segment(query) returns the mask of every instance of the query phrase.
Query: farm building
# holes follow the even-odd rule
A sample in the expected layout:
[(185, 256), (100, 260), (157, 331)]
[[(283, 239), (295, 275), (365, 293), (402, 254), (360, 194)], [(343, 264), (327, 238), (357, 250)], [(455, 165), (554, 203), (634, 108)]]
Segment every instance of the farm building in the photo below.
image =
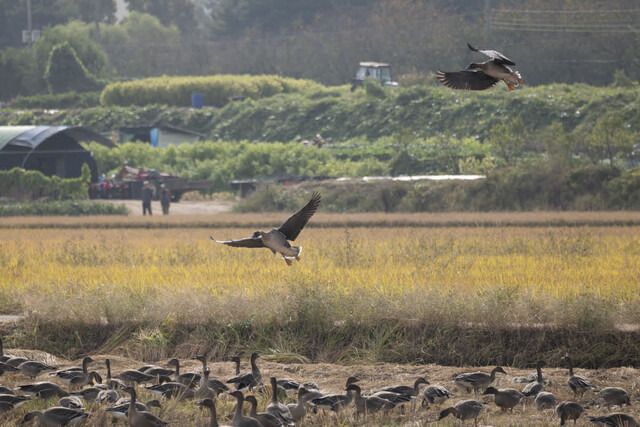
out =
[(0, 126), (0, 170), (7, 170), (18, 167), (28, 170), (38, 170), (48, 176), (56, 175), (62, 178), (72, 178), (81, 176), (81, 168), (84, 163), (88, 164), (92, 173), (92, 181), (97, 181), (97, 170), (96, 163), (90, 151), (86, 150), (79, 142), (95, 141), (109, 147), (115, 146), (109, 139), (86, 128), (73, 126)]
[(205, 139), (205, 135), (191, 131), (168, 126), (138, 126), (134, 127), (123, 127), (119, 129), (119, 143), (137, 141), (146, 142), (150, 144), (154, 147), (166, 148), (170, 145), (178, 145), (184, 143), (190, 143)]

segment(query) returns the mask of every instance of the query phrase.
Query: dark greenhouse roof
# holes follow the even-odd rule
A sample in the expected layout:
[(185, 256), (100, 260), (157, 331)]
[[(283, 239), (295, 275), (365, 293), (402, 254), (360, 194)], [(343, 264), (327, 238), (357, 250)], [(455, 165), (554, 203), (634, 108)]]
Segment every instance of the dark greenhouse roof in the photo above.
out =
[(107, 138), (86, 128), (77, 126), (0, 126), (0, 151), (7, 145), (21, 146), (29, 148), (34, 148), (55, 134), (62, 133), (78, 141), (94, 141), (99, 143), (108, 147), (115, 147), (115, 144)]

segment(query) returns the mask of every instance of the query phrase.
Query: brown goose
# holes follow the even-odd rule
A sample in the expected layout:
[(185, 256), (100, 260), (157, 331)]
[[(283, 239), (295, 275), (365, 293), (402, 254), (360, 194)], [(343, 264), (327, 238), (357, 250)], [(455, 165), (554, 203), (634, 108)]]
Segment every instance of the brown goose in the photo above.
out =
[(107, 370), (107, 375), (105, 383), (109, 389), (116, 389), (123, 390), (127, 386), (123, 380), (119, 378), (112, 378), (111, 371), (111, 365), (110, 360), (108, 358), (104, 360)]
[(511, 388), (497, 389), (490, 386), (482, 393), (483, 395), (492, 394), (494, 395), (494, 403), (504, 411), (508, 409), (513, 412), (513, 408), (524, 399), (524, 395), (516, 389)]
[[(58, 368), (36, 361), (31, 361), (27, 360), (27, 361), (20, 363), (17, 367), (21, 372), (24, 375), (33, 379), (44, 372), (50, 370), (55, 370)], [(11, 362), (11, 360), (8, 361)]]
[(579, 403), (570, 401), (564, 401), (557, 405), (556, 409), (556, 413), (560, 420), (560, 424), (561, 426), (565, 424), (566, 420), (573, 420), (575, 425), (577, 420), (584, 411), (584, 409)]
[(534, 404), (538, 410), (553, 409), (556, 405), (556, 400), (554, 395), (550, 392), (542, 391), (537, 394), (534, 400)]
[(194, 392), (194, 398), (204, 399), (206, 398), (215, 399), (217, 393), (213, 389), (209, 387), (209, 380), (210, 370), (207, 366), (203, 372), (201, 380), (200, 385)]
[(487, 388), (495, 379), (496, 372), (507, 374), (502, 367), (498, 366), (493, 369), (490, 375), (482, 372), (465, 373), (455, 376), (453, 380), (455, 384), (469, 391), (473, 391), (477, 394), (478, 390)]
[(578, 375), (574, 375), (573, 367), (572, 362), (569, 356), (564, 356), (561, 360), (567, 364), (569, 371), (569, 377), (567, 383), (573, 392), (576, 398), (580, 397), (581, 398), (586, 391), (594, 388), (592, 384), (583, 377)]
[[(351, 390), (347, 390), (346, 394), (329, 394), (304, 400), (313, 407), (314, 411), (318, 408), (338, 413), (350, 405), (354, 397), (354, 392)], [(349, 377), (346, 381), (346, 388), (358, 381), (357, 377)], [(311, 392), (306, 396), (316, 394)]]
[(533, 398), (540, 392), (545, 390), (545, 380), (542, 374), (541, 368), (546, 365), (545, 361), (540, 360), (536, 363), (536, 367), (537, 373), (535, 382), (530, 383), (526, 385), (522, 391), (522, 394), (527, 397), (531, 397)]
[(17, 386), (16, 390), (32, 396), (36, 396), (44, 399), (48, 399), (54, 397), (64, 397), (70, 394), (63, 390), (56, 384), (51, 382), (39, 382), (37, 383)]
[(295, 423), (291, 415), (289, 408), (285, 405), (279, 402), (278, 395), (278, 389), (277, 380), (275, 377), (271, 377), (270, 379), (271, 389), (272, 387), (271, 401), (266, 408), (266, 412), (271, 414), (277, 418), (285, 425), (294, 425)]
[(175, 366), (174, 381), (185, 385), (188, 387), (193, 387), (199, 384), (201, 379), (201, 375), (196, 373), (191, 372), (180, 374), (180, 364), (179, 359), (173, 358), (166, 363), (170, 366)]
[(440, 412), (438, 420), (440, 420), (451, 414), (455, 417), (463, 421), (470, 419), (474, 419), (474, 425), (477, 425), (477, 418), (484, 407), (484, 404), (476, 400), (464, 400), (457, 402), (454, 406), (445, 409)]
[(258, 403), (256, 398), (252, 395), (245, 396), (245, 401), (249, 402), (251, 406), (250, 410), (249, 417), (253, 418), (259, 421), (263, 427), (279, 427), (283, 425), (283, 423), (279, 418), (272, 414), (268, 412), (263, 412), (257, 413), (257, 407)]
[(208, 425), (208, 427), (230, 427), (228, 426), (220, 426), (217, 420), (217, 414), (216, 410), (215, 401), (211, 399), (204, 399), (198, 403), (198, 405), (204, 407), (209, 408), (210, 412), (210, 421)]
[[(228, 386), (221, 381), (217, 379), (209, 377), (207, 381), (207, 386), (211, 389), (217, 394), (222, 394), (220, 393), (226, 392), (230, 390)], [(208, 370), (207, 363), (207, 359), (206, 355), (197, 355), (191, 359), (200, 361), (202, 364), (203, 376), (202, 376), (199, 384), (202, 385), (205, 370)], [(203, 396), (202, 399), (203, 399), (211, 396)]]
[(302, 386), (298, 388), (297, 403), (295, 404), (287, 404), (288, 409), (289, 408), (292, 418), (297, 423), (301, 422), (305, 417), (307, 412), (306, 410), (305, 395), (309, 393), (308, 389)]
[(319, 193), (313, 193), (311, 200), (302, 208), (286, 220), (282, 225), (267, 232), (261, 231), (257, 231), (250, 237), (237, 240), (219, 241), (210, 236), (212, 241), (234, 247), (257, 248), (269, 248), (274, 254), (280, 253), (288, 266), (292, 266), (292, 259), (300, 260), (299, 256), (302, 250), (301, 246), (292, 246), (288, 241), (294, 241), (298, 236), (304, 227), (319, 207), (321, 198)]
[(88, 372), (88, 365), (95, 361), (90, 357), (85, 357), (82, 362), (82, 366), (81, 370), (76, 370), (75, 368), (56, 372), (58, 379), (70, 387), (81, 387), (88, 384), (94, 379), (100, 384), (102, 380), (97, 372)]
[(38, 411), (29, 412), (23, 417), (22, 424), (30, 421), (34, 418), (38, 418), (39, 424), (46, 426), (61, 426), (81, 424), (88, 418), (89, 414), (83, 412), (78, 410), (61, 407), (52, 407), (42, 412)]
[(617, 406), (630, 405), (631, 401), (630, 397), (626, 390), (618, 387), (606, 387), (598, 392), (598, 396), (602, 398), (606, 406)]
[(241, 374), (230, 379), (225, 383), (230, 384), (236, 384), (236, 390), (243, 391), (250, 390), (256, 387), (262, 383), (262, 378), (260, 370), (255, 361), (259, 358), (259, 353), (253, 352), (250, 359), (251, 367), (251, 372), (249, 373)]
[[(116, 418), (125, 420), (128, 419), (128, 414), (131, 398), (120, 398), (113, 407), (105, 409), (105, 411)], [(151, 408), (154, 407), (161, 408), (161, 405), (159, 401), (154, 399), (149, 401), (145, 404), (136, 401), (135, 405), (138, 412), (151, 412)]]
[(385, 387), (378, 391), (386, 391), (404, 395), (412, 397), (417, 397), (420, 393), (419, 386), (422, 384), (429, 385), (430, 383), (423, 377), (418, 377), (414, 382), (413, 386), (402, 385)]
[(158, 427), (165, 426), (168, 424), (151, 413), (146, 411), (138, 411), (136, 404), (136, 390), (132, 387), (126, 387), (123, 391), (131, 395), (127, 417), (130, 427)]
[(491, 58), (488, 61), (479, 63), (473, 62), (464, 70), (456, 72), (445, 72), (438, 70), (436, 76), (440, 83), (452, 89), (471, 90), (485, 90), (490, 88), (500, 81), (505, 82), (511, 92), (517, 86), (523, 83), (522, 77), (518, 71), (511, 70), (508, 65), (514, 66), (516, 64), (499, 52), (492, 50), (479, 50), (467, 44), (468, 48), (473, 51), (481, 53)]
[(13, 394), (0, 394), (0, 403), (4, 402), (9, 403), (16, 407), (21, 405), (30, 400), (30, 397), (24, 396), (17, 396)]
[(354, 400), (357, 413), (366, 415), (376, 413), (380, 411), (388, 411), (394, 408), (397, 405), (390, 401), (377, 396), (362, 396), (360, 387), (354, 383), (346, 387), (346, 391), (354, 391)]
[(262, 424), (257, 420), (253, 418), (244, 416), (242, 410), (244, 399), (244, 395), (239, 391), (237, 390), (229, 394), (236, 398), (237, 402), (233, 417), (231, 424), (234, 427), (262, 427)]
[(423, 391), (425, 401), (431, 404), (435, 404), (440, 405), (453, 396), (445, 387), (438, 385), (430, 385)]
[(592, 417), (588, 417), (590, 422), (603, 427), (639, 427), (640, 425), (634, 418), (629, 415), (621, 413), (614, 413), (606, 416)]

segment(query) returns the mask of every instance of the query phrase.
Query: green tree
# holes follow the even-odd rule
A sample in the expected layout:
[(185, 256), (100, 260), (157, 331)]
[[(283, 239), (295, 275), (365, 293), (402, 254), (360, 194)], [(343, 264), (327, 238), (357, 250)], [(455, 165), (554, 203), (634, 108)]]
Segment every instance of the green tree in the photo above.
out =
[(194, 3), (190, 0), (126, 0), (128, 5), (129, 10), (152, 15), (156, 17), (166, 26), (173, 25), (180, 29), (181, 34), (193, 34), (197, 28), (196, 9)]
[(523, 121), (521, 117), (517, 117), (506, 123), (501, 123), (494, 126), (490, 129), (489, 143), (500, 157), (502, 157), (507, 165), (512, 165), (516, 163), (518, 158), (522, 154), (525, 144), (525, 134)]
[(567, 133), (564, 128), (561, 122), (553, 122), (543, 137), (543, 143), (547, 154), (550, 160), (553, 165), (563, 169), (570, 169), (572, 162), (572, 158), (576, 147), (576, 143), (574, 135)]
[(20, 95), (24, 96), (34, 94), (39, 90), (43, 89), (43, 81), (40, 74), (37, 71), (35, 60), (28, 49), (8, 48), (0, 52), (0, 83), (0, 100), (7, 100)]
[(615, 159), (620, 156), (629, 156), (633, 150), (633, 146), (637, 138), (637, 134), (628, 130), (620, 116), (606, 116), (599, 119), (596, 123), (593, 129), (584, 139), (584, 148), (587, 155), (595, 165), (596, 164), (607, 159), (611, 167), (615, 167)]
[(76, 0), (81, 18), (84, 22), (95, 23), (96, 30), (99, 34), (99, 23), (103, 22), (112, 23), (115, 21), (116, 4), (115, 0)]
[(54, 47), (51, 52), (45, 75), (45, 79), (49, 87), (50, 93), (60, 93), (72, 91), (82, 92), (98, 90), (102, 85), (84, 66), (69, 43), (65, 42)]

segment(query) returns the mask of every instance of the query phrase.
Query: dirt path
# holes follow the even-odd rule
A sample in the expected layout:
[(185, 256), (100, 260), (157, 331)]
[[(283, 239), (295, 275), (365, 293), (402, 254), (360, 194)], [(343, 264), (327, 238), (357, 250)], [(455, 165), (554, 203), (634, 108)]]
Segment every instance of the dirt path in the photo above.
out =
[[(176, 203), (172, 203), (170, 207), (169, 215), (182, 215), (205, 214), (211, 214), (229, 212), (235, 203), (224, 201), (215, 200), (211, 201), (181, 201)], [(142, 202), (139, 200), (100, 200), (98, 201), (112, 203), (116, 205), (120, 205), (124, 204), (130, 211), (132, 216), (142, 216)], [(162, 209), (159, 201), (152, 201), (152, 211), (154, 215), (162, 215)]]

